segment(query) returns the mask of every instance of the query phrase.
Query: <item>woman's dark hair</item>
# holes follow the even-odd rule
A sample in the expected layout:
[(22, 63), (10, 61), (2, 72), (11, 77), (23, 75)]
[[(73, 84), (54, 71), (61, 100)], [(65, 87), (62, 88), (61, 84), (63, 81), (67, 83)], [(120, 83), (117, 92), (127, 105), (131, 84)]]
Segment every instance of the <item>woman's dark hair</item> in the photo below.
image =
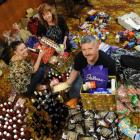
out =
[(20, 41), (15, 41), (11, 43), (10, 46), (13, 51), (15, 51), (18, 45), (22, 44), (24, 42)]
[(1, 59), (7, 64), (9, 64), (10, 56), (10, 48), (7, 42), (5, 42), (5, 40), (0, 38), (0, 59)]

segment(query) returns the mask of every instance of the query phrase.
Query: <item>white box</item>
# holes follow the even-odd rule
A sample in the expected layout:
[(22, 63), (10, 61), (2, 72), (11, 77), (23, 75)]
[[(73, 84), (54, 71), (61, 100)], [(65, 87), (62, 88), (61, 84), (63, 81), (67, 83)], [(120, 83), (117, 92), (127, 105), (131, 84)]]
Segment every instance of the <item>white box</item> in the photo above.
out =
[(135, 30), (140, 30), (140, 18), (136, 13), (132, 12), (131, 13), (123, 15), (123, 16), (118, 17), (118, 23), (128, 30), (130, 31)]

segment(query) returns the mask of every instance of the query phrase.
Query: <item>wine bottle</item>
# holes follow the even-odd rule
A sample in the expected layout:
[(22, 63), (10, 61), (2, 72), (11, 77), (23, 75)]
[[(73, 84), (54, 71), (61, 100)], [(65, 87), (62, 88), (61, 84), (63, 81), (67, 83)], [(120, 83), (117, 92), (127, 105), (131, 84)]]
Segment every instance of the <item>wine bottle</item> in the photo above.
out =
[(43, 51), (39, 49), (29, 48), (28, 46), (28, 50), (33, 52), (39, 54), (39, 52)]

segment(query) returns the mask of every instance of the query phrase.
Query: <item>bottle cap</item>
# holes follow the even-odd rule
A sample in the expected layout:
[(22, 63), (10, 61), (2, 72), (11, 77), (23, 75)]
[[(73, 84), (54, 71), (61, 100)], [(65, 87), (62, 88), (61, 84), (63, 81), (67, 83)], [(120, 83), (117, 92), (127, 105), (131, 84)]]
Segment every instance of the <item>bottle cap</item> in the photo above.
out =
[(8, 130), (12, 129), (12, 127), (10, 126), (8, 126)]
[(22, 122), (19, 118), (17, 122), (19, 123), (23, 123)]
[(8, 105), (11, 105), (13, 103), (9, 102), (8, 101)]
[(24, 131), (24, 128), (21, 128), (20, 131)]
[(2, 111), (6, 111), (5, 107), (4, 109), (3, 107)]
[(15, 117), (13, 117), (14, 122), (17, 118)]
[(13, 133), (17, 133), (17, 130), (15, 129), (14, 128)]
[(6, 112), (9, 113), (10, 109), (7, 109)]
[(17, 110), (16, 113), (19, 114), (20, 112), (20, 110)]
[(3, 119), (6, 121), (9, 119), (6, 117)]
[(5, 117), (6, 115), (6, 117), (10, 117), (9, 114), (6, 113)]
[(7, 104), (5, 101), (4, 103), (5, 107)]
[(23, 116), (20, 114), (17, 115), (18, 119), (19, 118)]
[(24, 134), (24, 132), (19, 133), (23, 136)]
[(6, 135), (7, 133), (7, 131), (4, 131), (3, 134)]
[(5, 136), (10, 137), (10, 133), (6, 133), (8, 134)]
[(16, 135), (14, 135), (14, 139), (18, 138), (18, 136)]
[(9, 121), (11, 124), (12, 120), (12, 119), (10, 119)]
[(16, 124), (13, 124), (13, 128), (16, 128)]
[(8, 128), (7, 127), (7, 125), (4, 125), (4, 129)]

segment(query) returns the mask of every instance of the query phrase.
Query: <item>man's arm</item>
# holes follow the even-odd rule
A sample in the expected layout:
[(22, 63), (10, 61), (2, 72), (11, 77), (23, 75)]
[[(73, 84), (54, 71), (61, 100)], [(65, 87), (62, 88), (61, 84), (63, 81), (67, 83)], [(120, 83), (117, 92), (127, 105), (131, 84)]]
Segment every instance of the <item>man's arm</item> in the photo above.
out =
[(79, 74), (79, 71), (77, 71), (74, 69), (73, 69), (70, 74), (70, 76), (68, 80), (65, 82), (69, 83), (67, 84), (71, 86), (74, 81), (75, 81)]

